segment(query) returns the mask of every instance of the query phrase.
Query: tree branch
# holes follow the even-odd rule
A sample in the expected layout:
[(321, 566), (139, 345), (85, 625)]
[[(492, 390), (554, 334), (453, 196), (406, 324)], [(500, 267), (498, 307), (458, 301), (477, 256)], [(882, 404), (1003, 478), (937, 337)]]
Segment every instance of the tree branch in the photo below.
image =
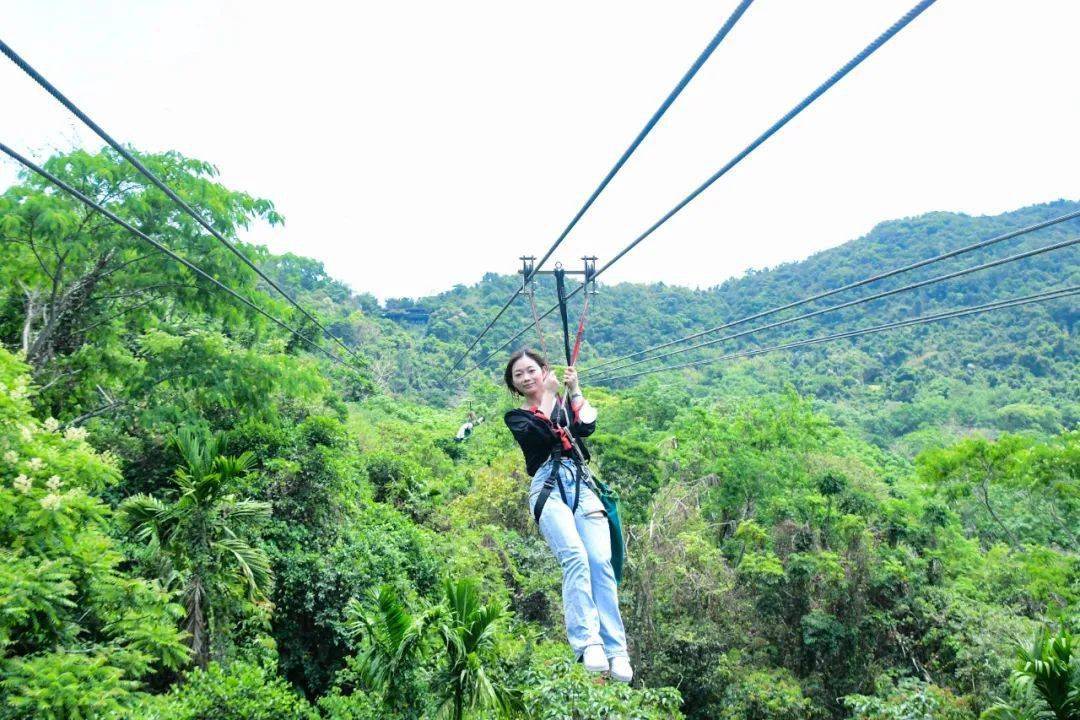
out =
[(130, 404), (134, 401), (128, 400), (116, 401), (112, 403), (101, 406), (96, 409), (83, 414), (63, 425), (64, 428), (76, 426), (80, 425), (88, 420), (111, 411)]
[[(125, 400), (112, 400), (97, 408), (81, 415), (63, 425), (64, 428), (79, 425), (88, 420), (121, 407), (133, 404), (135, 400), (130, 398)], [(154, 380), (145, 389), (143, 400), (145, 402), (154, 388), (168, 381), (196, 374), (199, 371), (183, 371), (165, 375)], [(107, 394), (99, 387), (104, 397), (108, 398)]]
[(146, 291), (161, 288), (198, 288), (198, 284), (166, 283), (152, 285), (141, 287), (129, 292), (98, 296), (96, 300), (121, 299), (141, 295)]
[(103, 280), (113, 274), (122, 270), (132, 264), (157, 255), (157, 253), (148, 253), (124, 262), (112, 268), (111, 268), (100, 276), (99, 281)]
[(74, 376), (82, 373), (84, 371), (83, 367), (72, 371), (60, 374), (38, 389), (38, 393), (42, 393), (61, 380), (65, 378)]
[(982, 500), (991, 517), (1004, 532), (1010, 546), (1014, 548), (1018, 546), (1014, 535), (998, 516), (991, 504), (989, 493), (990, 478), (992, 473), (992, 468), (989, 464), (984, 462), (983, 467), (984, 471), (979, 486), (982, 491)]
[(125, 309), (108, 317), (84, 327), (74, 330), (72, 334), (82, 334), (118, 318), (128, 313), (139, 309), (159, 300), (161, 298), (155, 297), (148, 300)]
[(27, 298), (27, 307), (22, 336), (22, 349), (24, 354), (28, 354), (30, 345), (30, 339), (34, 318), (37, 311), (35, 303), (38, 293), (27, 286), (20, 280), (17, 281)]
[(27, 242), (44, 273), (52, 281), (54, 286), (57, 281), (54, 275), (45, 264), (38, 250), (33, 238), (34, 223), (32, 222), (28, 231)]

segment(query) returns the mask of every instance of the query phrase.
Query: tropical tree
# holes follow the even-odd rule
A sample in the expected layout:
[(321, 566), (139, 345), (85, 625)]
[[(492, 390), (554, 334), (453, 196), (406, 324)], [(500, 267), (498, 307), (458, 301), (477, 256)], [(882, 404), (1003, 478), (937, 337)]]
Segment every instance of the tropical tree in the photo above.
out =
[(442, 669), (442, 702), (439, 708), (440, 714), (453, 720), (462, 720), (468, 712), (490, 710), (509, 716), (520, 707), (520, 699), (511, 687), (499, 679), (494, 671), (498, 656), (496, 634), (509, 613), (506, 606), (497, 602), (481, 604), (478, 585), (473, 579), (452, 580), (448, 578), (444, 581), (444, 605), (434, 621), (444, 654), (444, 665)]
[(1046, 628), (1040, 628), (1029, 646), (1017, 646), (1017, 662), (1013, 677), (1010, 699), (1000, 701), (982, 714), (983, 720), (1035, 720), (1043, 718), (1058, 720), (1080, 720), (1080, 657), (1076, 652), (1076, 638), (1064, 628), (1052, 635)]
[(173, 502), (142, 494), (125, 499), (120, 508), (122, 521), (135, 538), (147, 544), (160, 575), (168, 587), (181, 589), (185, 612), (184, 629), (188, 631), (193, 654), (199, 666), (205, 668), (209, 660), (210, 634), (215, 628), (215, 616), (224, 621), (230, 599), (237, 588), (242, 588), (250, 601), (265, 599), (273, 581), (266, 552), (243, 539), (241, 532), (249, 523), (269, 518), (271, 511), (270, 503), (239, 499), (231, 492), (237, 482), (251, 471), (254, 460), (250, 453), (233, 456), (223, 455), (224, 443), (220, 436), (207, 436), (191, 428), (183, 428), (174, 440), (185, 464), (173, 474), (179, 495)]
[(978, 437), (969, 438), (954, 446), (925, 452), (918, 459), (919, 474), (931, 487), (940, 491), (945, 498), (957, 505), (965, 523), (975, 528), (986, 544), (1004, 539), (1013, 548), (1021, 544), (1014, 525), (1018, 519), (999, 502), (1001, 496), (1015, 490), (1023, 465), (1024, 455), (1031, 443), (1028, 438), (1006, 435), (994, 442)]
[(415, 614), (411, 613), (393, 586), (383, 585), (371, 592), (371, 609), (366, 608), (355, 598), (351, 599), (346, 609), (348, 620), (346, 628), (350, 635), (362, 640), (362, 647), (351, 667), (368, 689), (382, 693), (384, 703), (390, 708), (398, 708), (415, 702), (415, 694), (410, 692), (415, 686), (415, 671), (425, 658), (425, 635), (436, 611), (432, 607)]
[(372, 592), (367, 609), (356, 598), (349, 602), (347, 630), (361, 640), (362, 648), (349, 667), (368, 690), (381, 694), (385, 708), (394, 711), (417, 711), (421, 684), (418, 671), (437, 662), (438, 716), (459, 720), (474, 712), (491, 711), (507, 716), (522, 707), (518, 694), (495, 670), (499, 657), (496, 636), (509, 611), (502, 603), (481, 603), (477, 581), (470, 579), (454, 580), (445, 578), (442, 603), (412, 613), (395, 588), (385, 584)]
[[(98, 384), (110, 391), (118, 370), (139, 373), (132, 341), (149, 328), (184, 324), (191, 314), (210, 314), (223, 327), (238, 334), (258, 335), (264, 326), (262, 319), (214, 290), (182, 266), (33, 173), (26, 172), (19, 183), (0, 193), (0, 260), (7, 281), (0, 286), (0, 304), (4, 309), (0, 330), (3, 341), (21, 348), (42, 391), (37, 400), (63, 421), (98, 403)], [(237, 259), (116, 153), (108, 150), (95, 154), (79, 151), (52, 156), (44, 164), (46, 169), (178, 253), (198, 261), (199, 266), (241, 293), (257, 291), (255, 281)], [(191, 203), (227, 238), (256, 221), (282, 222), (271, 202), (227, 189), (216, 182), (217, 170), (209, 163), (171, 153), (140, 155), (142, 162)], [(255, 247), (246, 249), (257, 260), (266, 253)]]

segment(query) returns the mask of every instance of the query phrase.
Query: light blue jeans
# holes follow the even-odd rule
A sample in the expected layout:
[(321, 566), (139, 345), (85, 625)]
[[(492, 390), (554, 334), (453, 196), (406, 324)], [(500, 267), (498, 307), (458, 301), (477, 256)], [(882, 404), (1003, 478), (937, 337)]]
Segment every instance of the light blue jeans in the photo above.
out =
[(597, 644), (602, 645), (607, 657), (628, 656), (624, 626), (619, 610), (616, 581), (611, 563), (611, 547), (608, 521), (599, 497), (584, 481), (581, 485), (581, 496), (576, 512), (571, 513), (575, 498), (574, 462), (567, 457), (558, 462), (549, 460), (537, 471), (530, 485), (528, 504), (531, 515), (545, 481), (557, 466), (566, 494), (565, 504), (557, 484), (547, 499), (539, 521), (539, 529), (561, 566), (563, 575), (562, 593), (566, 628), (569, 644), (579, 659), (587, 646)]

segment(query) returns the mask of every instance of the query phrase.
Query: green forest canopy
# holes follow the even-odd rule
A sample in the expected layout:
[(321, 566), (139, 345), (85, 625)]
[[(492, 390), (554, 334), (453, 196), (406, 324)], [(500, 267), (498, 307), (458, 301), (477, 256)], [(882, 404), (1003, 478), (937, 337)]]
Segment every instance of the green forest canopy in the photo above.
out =
[[(521, 456), (498, 419), (512, 401), (491, 372), (475, 373), (449, 394), (434, 384), (431, 367), (448, 367), (514, 287), (515, 277), (493, 275), (434, 297), (378, 303), (332, 279), (317, 261), (245, 245), (248, 254), (367, 361), (349, 372), (307, 353), (300, 343), (33, 177), (0, 194), (0, 385), (0, 718), (259, 718), (528, 717), (551, 718), (911, 718), (1076, 717), (1078, 662), (1073, 646), (1080, 604), (1080, 408), (1075, 305), (1066, 301), (645, 380), (620, 389), (586, 387), (600, 413), (594, 467), (621, 493), (629, 554), (621, 598), (636, 671), (634, 687), (594, 683), (571, 658), (562, 633), (559, 568), (528, 518)], [(583, 364), (602, 360), (1076, 208), (1063, 200), (990, 218), (938, 213), (882, 224), (864, 237), (807, 259), (697, 290), (661, 285), (606, 286), (592, 310)], [(290, 317), (288, 307), (111, 152), (50, 157), (47, 167), (275, 314)], [(878, 322), (1077, 282), (1077, 252), (1069, 249), (864, 308)], [(281, 221), (271, 202), (222, 187), (211, 165), (167, 152), (141, 157), (230, 237), (251, 223)], [(781, 339), (867, 322), (865, 314), (827, 315)], [(1001, 254), (1061, 239), (1077, 229), (1075, 223), (1015, 242)], [(465, 444), (451, 440), (468, 409), (485, 418)], [(502, 333), (527, 323), (526, 307), (514, 305)], [(922, 275), (986, 260), (988, 252)]]

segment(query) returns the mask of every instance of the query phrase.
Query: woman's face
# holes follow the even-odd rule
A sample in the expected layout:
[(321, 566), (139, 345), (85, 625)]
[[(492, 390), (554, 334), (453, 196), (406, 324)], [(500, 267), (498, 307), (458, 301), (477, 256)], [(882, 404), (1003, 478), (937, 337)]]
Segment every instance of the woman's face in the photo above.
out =
[(543, 386), (544, 371), (533, 358), (525, 354), (513, 364), (511, 378), (514, 386), (521, 395), (528, 395), (534, 393)]

